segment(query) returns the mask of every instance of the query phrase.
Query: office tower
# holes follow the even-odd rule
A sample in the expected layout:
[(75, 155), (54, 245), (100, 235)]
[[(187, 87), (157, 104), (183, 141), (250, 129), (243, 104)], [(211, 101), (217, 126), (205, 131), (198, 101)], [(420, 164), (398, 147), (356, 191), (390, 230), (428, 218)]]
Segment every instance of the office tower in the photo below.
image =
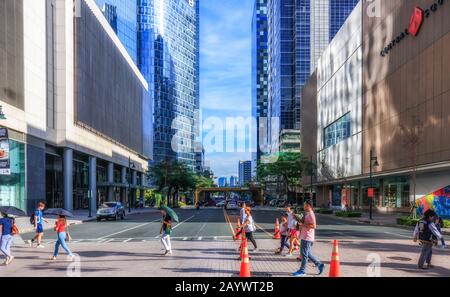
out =
[(231, 176), (230, 179), (230, 185), (228, 186), (233, 187), (237, 187), (239, 184), (238, 178), (234, 176)]
[(218, 186), (221, 187), (226, 187), (227, 185), (227, 177), (221, 177), (219, 178), (218, 179)]
[(250, 161), (239, 161), (239, 185), (242, 186), (246, 186), (252, 179), (252, 162)]

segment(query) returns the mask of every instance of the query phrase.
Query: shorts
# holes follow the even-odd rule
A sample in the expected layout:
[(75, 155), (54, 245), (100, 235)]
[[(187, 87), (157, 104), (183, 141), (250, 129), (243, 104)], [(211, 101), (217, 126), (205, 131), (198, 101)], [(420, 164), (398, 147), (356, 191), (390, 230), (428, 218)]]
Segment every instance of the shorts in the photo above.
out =
[(298, 237), (298, 230), (294, 229), (291, 229), (289, 235), (291, 237)]
[(43, 225), (41, 224), (37, 224), (36, 231), (37, 234), (40, 234), (44, 232)]

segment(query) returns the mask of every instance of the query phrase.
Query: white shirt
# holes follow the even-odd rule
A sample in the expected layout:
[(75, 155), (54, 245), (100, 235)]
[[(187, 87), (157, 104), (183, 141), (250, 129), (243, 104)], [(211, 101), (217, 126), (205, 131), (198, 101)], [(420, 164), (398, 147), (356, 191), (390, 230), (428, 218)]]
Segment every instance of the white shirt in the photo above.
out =
[(248, 232), (252, 232), (256, 231), (256, 227), (254, 223), (254, 221), (252, 217), (253, 216), (248, 216), (246, 220), (248, 221), (248, 223), (245, 227), (245, 231)]
[(291, 213), (288, 213), (288, 228), (292, 230), (293, 228), (294, 230), (296, 226), (296, 222), (297, 222), (294, 217), (294, 215), (291, 211)]

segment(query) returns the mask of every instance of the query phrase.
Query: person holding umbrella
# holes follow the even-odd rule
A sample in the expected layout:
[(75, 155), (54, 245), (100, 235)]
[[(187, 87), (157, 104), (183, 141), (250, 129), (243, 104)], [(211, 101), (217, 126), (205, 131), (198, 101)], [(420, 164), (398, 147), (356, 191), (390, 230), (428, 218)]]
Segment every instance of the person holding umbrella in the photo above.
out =
[(160, 231), (161, 237), (161, 242), (164, 247), (165, 251), (164, 256), (169, 256), (173, 254), (172, 249), (170, 237), (172, 230), (172, 221), (178, 222), (178, 217), (174, 211), (170, 208), (166, 206), (161, 206), (160, 209), (161, 212), (163, 217), (162, 223)]
[(49, 259), (55, 261), (59, 253), (59, 248), (60, 246), (67, 252), (69, 261), (73, 261), (74, 257), (73, 253), (72, 253), (67, 244), (71, 239), (69, 234), (67, 230), (68, 225), (66, 217), (73, 217), (72, 213), (64, 209), (60, 208), (55, 208), (51, 209), (47, 209), (45, 212), (46, 215), (56, 215), (59, 217), (55, 223), (54, 231), (55, 230), (57, 234), (57, 241), (55, 242), (55, 246), (53, 255)]

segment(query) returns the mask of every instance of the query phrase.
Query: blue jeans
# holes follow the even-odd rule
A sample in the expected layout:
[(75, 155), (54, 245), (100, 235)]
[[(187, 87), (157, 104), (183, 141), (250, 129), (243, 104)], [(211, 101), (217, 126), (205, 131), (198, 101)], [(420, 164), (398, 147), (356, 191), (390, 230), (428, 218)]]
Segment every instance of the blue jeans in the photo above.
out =
[(57, 257), (59, 252), (59, 247), (62, 246), (62, 248), (66, 251), (69, 256), (71, 256), (73, 255), (69, 248), (68, 247), (65, 240), (66, 238), (66, 232), (60, 232), (62, 233), (58, 233), (58, 238), (55, 244), (54, 255), (54, 257)]
[(305, 273), (306, 266), (308, 261), (308, 259), (312, 262), (318, 267), (322, 264), (313, 254), (312, 256), (312, 250), (313, 242), (309, 241), (301, 240), (301, 250), (302, 260), (300, 270), (301, 272)]
[(11, 235), (2, 235), (0, 241), (1, 241), (0, 245), (0, 249), (3, 254), (7, 257), (11, 256), (10, 252), (10, 248), (12, 244), (13, 240), (13, 236)]
[(287, 235), (281, 235), (280, 242), (280, 252), (282, 252), (285, 246), (288, 250), (290, 247), (289, 243), (288, 239), (289, 239)]

